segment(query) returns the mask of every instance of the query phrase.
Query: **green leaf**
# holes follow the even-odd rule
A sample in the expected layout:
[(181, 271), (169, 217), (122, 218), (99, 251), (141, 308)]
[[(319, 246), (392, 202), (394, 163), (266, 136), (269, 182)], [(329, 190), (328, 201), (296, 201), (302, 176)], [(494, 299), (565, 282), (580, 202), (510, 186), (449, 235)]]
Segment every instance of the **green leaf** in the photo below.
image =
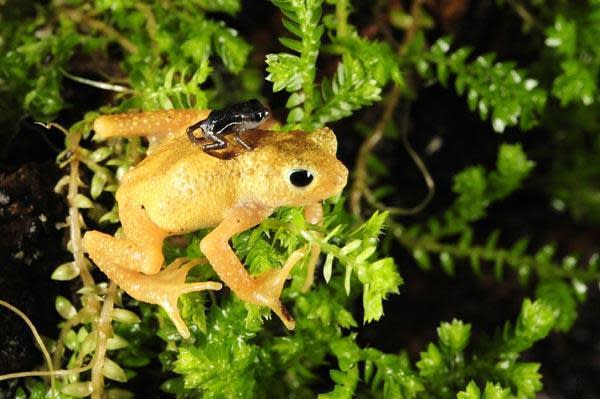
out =
[(488, 382), (485, 387), (482, 399), (508, 399), (511, 397), (509, 388), (503, 389), (499, 384), (495, 384)]
[(554, 308), (539, 300), (532, 302), (527, 298), (523, 304), (521, 311), (516, 323), (515, 332), (516, 338), (520, 340), (523, 350), (528, 348), (536, 342), (547, 336), (555, 325), (558, 315)]
[(471, 325), (469, 324), (465, 324), (461, 321), (455, 319), (450, 323), (443, 323), (438, 327), (437, 332), (443, 347), (451, 353), (458, 353), (462, 352), (469, 342), (470, 337)]
[(232, 15), (237, 13), (241, 9), (241, 4), (240, 0), (192, 0), (198, 4), (204, 9), (208, 11), (215, 12), (224, 12)]
[(61, 387), (60, 391), (64, 394), (70, 396), (78, 398), (88, 397), (92, 392), (92, 386), (91, 382), (87, 381), (88, 382), (79, 382), (67, 384)]
[(80, 270), (76, 267), (75, 262), (69, 262), (62, 264), (55, 269), (51, 275), (51, 279), (59, 281), (68, 281), (73, 279), (79, 276)]
[(440, 374), (444, 372), (446, 367), (444, 363), (442, 354), (436, 345), (432, 343), (430, 343), (427, 348), (427, 352), (420, 352), (420, 360), (416, 364), (420, 371), (420, 375), (424, 377), (432, 377), (436, 375)]
[(577, 304), (572, 290), (570, 286), (562, 280), (554, 279), (547, 279), (540, 282), (536, 289), (536, 297), (552, 307), (558, 313), (556, 323), (554, 327), (557, 331), (566, 332), (571, 328), (577, 317)]
[(266, 79), (274, 83), (273, 88), (274, 92), (280, 91), (284, 89), (287, 91), (292, 92), (299, 90), (302, 86), (304, 82), (304, 75), (302, 74), (300, 58), (296, 56), (287, 54), (269, 54), (266, 59), (268, 75), (267, 75)]
[(413, 252), (413, 256), (414, 258), (417, 262), (419, 266), (425, 270), (430, 270), (431, 268), (431, 262), (428, 253), (422, 249), (416, 248)]
[[(445, 39), (439, 39), (431, 47), (430, 51), (415, 59), (422, 62), (423, 58), (435, 66), (437, 73), (437, 79), (445, 85), (451, 73), (456, 76), (455, 87), (459, 94), (467, 93), (467, 101), (470, 111), (479, 110), (480, 118), (485, 119), (491, 118), (493, 129), (498, 132), (503, 132), (506, 127), (519, 125), (522, 130), (529, 130), (538, 123), (539, 115), (544, 109), (547, 95), (543, 89), (537, 87), (537, 80), (525, 77), (523, 72), (515, 68), (513, 63), (507, 62), (494, 62), (495, 55), (489, 54), (478, 57), (470, 63), (466, 61), (471, 52), (469, 48), (458, 49), (453, 53), (448, 52), (449, 42)], [(431, 78), (430, 67), (420, 67), (417, 63), (417, 69), (425, 78)]]
[(239, 37), (237, 31), (226, 27), (223, 25), (219, 25), (213, 36), (214, 47), (216, 52), (222, 60), (226, 68), (231, 72), (236, 74), (240, 72), (244, 67), (251, 49), (251, 46), (243, 39)]
[(462, 391), (457, 394), (457, 399), (481, 399), (481, 392), (476, 383), (472, 381), (467, 385), (465, 391)]
[(105, 172), (101, 171), (97, 171), (92, 178), (90, 189), (90, 194), (93, 199), (96, 199), (103, 191), (108, 179), (108, 177)]
[(77, 194), (72, 204), (78, 208), (92, 208), (95, 206), (94, 205), (91, 200), (84, 195), (82, 194)]
[(450, 275), (454, 275), (455, 271), (454, 260), (452, 256), (447, 252), (441, 252), (439, 256), (440, 262), (445, 272)]
[(57, 296), (55, 300), (55, 307), (58, 313), (66, 320), (70, 319), (76, 316), (77, 312), (76, 308), (74, 307), (68, 299), (62, 296)]
[(530, 398), (534, 398), (536, 395), (543, 387), (541, 380), (541, 375), (539, 372), (540, 364), (536, 363), (518, 363), (510, 369), (510, 379), (516, 388), (517, 390), (517, 397)]
[(561, 105), (565, 106), (573, 102), (578, 101), (587, 106), (594, 102), (598, 87), (597, 74), (591, 74), (594, 72), (589, 67), (577, 60), (568, 60), (561, 63), (562, 74), (556, 78), (553, 85), (552, 92), (561, 101)]
[(109, 358), (105, 358), (104, 363), (102, 369), (102, 374), (107, 378), (115, 381), (122, 382), (127, 382), (127, 376), (124, 370), (116, 363)]
[(364, 265), (358, 267), (357, 274), (359, 279), (364, 286), (363, 297), (364, 317), (365, 323), (374, 320), (379, 320), (383, 314), (383, 307), (382, 303), (388, 294), (399, 293), (398, 287), (402, 284), (402, 280), (398, 272), (395, 264), (393, 258), (384, 258), (372, 263)]
[(323, 93), (331, 93), (331, 95), (325, 95), (323, 99), (324, 101), (317, 111), (314, 118), (318, 126), (322, 126), (327, 123), (341, 119), (350, 115), (355, 110), (379, 100), (381, 92), (381, 87), (376, 80), (371, 77), (369, 72), (361, 61), (348, 55), (344, 56), (343, 63), (338, 64), (338, 68), (331, 82), (323, 82)]
[(568, 57), (573, 57), (576, 51), (577, 46), (576, 35), (576, 23), (573, 21), (569, 21), (562, 15), (558, 15), (553, 26), (547, 29), (546, 34), (547, 35), (545, 43), (548, 47), (556, 48), (558, 52)]

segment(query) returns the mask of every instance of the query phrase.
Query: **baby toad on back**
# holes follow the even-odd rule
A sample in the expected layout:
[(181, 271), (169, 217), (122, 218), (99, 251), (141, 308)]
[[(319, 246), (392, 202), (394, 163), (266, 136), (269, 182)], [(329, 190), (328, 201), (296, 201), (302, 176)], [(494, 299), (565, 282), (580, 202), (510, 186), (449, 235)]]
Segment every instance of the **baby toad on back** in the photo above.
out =
[[(279, 299), (284, 282), (295, 263), (305, 254), (301, 251), (295, 252), (281, 269), (273, 269), (255, 277), (249, 275), (227, 242), (234, 235), (258, 224), (279, 206), (304, 206), (307, 219), (312, 223), (318, 222), (321, 216), (320, 201), (338, 194), (346, 184), (348, 171), (336, 157), (337, 140), (329, 128), (319, 129), (313, 133), (252, 130), (242, 133), (243, 139), (252, 145), (253, 151), (244, 150), (222, 159), (207, 154), (191, 143), (186, 134), (187, 127), (209, 114), (207, 110), (171, 110), (98, 117), (93, 126), (99, 137), (124, 136), (148, 136), (154, 145), (149, 156), (125, 175), (116, 194), (124, 238), (118, 238), (96, 231), (86, 232), (83, 241), (84, 248), (98, 267), (129, 294), (140, 301), (157, 304), (164, 308), (183, 337), (187, 338), (190, 334), (177, 309), (177, 298), (184, 293), (208, 289), (219, 290), (222, 284), (214, 282), (185, 283), (187, 272), (200, 261), (184, 263), (183, 259), (176, 260), (161, 272), (163, 263), (162, 244), (166, 237), (191, 232), (202, 228), (215, 227), (200, 243), (200, 248), (218, 275), (243, 301), (270, 307), (291, 330), (295, 322), (284, 309)], [(316, 261), (319, 252), (313, 246), (311, 264)]]

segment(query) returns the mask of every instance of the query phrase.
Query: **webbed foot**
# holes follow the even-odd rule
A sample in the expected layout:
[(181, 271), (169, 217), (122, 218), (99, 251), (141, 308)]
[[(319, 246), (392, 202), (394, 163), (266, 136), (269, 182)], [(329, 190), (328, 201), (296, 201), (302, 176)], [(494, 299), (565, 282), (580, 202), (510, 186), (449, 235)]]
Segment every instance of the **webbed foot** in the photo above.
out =
[(189, 338), (190, 334), (189, 330), (182, 318), (178, 309), (177, 304), (179, 296), (190, 292), (206, 290), (218, 290), (223, 287), (220, 283), (208, 281), (204, 282), (184, 283), (190, 269), (206, 260), (195, 259), (185, 263), (186, 258), (179, 258), (174, 261), (162, 271), (153, 276), (156, 280), (162, 282), (157, 288), (156, 294), (157, 304), (161, 306), (165, 310), (177, 329), (180, 335), (184, 338)]
[(158, 274), (150, 275), (123, 269), (116, 273), (106, 273), (130, 295), (140, 301), (160, 305), (166, 312), (183, 338), (189, 338), (190, 333), (178, 310), (177, 304), (178, 298), (182, 295), (190, 292), (206, 290), (219, 290), (223, 286), (219, 283), (210, 281), (189, 283), (185, 282), (187, 274), (191, 268), (207, 261), (199, 259), (192, 260), (186, 263), (186, 258), (179, 258), (174, 261)]

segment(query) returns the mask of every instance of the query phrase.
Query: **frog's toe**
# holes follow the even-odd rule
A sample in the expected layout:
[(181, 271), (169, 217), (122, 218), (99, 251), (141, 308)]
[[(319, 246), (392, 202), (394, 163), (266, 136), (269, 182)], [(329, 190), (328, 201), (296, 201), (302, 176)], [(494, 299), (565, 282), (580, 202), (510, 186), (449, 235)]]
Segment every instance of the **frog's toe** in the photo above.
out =
[(223, 286), (219, 283), (209, 281), (205, 282), (185, 283), (174, 284), (169, 288), (169, 292), (163, 297), (159, 304), (164, 309), (182, 337), (186, 339), (190, 337), (190, 333), (178, 310), (177, 303), (180, 296), (191, 292), (207, 290), (220, 290)]
[(184, 281), (189, 271), (194, 267), (201, 264), (207, 263), (206, 259), (202, 258), (198, 259), (193, 259), (189, 261), (186, 257), (181, 257), (176, 259), (167, 266), (161, 272), (156, 275), (159, 279), (167, 281)]
[(275, 269), (265, 272), (256, 278), (257, 289), (255, 295), (256, 299), (262, 304), (271, 308), (286, 326), (290, 330), (294, 329), (295, 323), (292, 317), (283, 305), (279, 299), (283, 286), (291, 271), (297, 262), (304, 257), (307, 249), (303, 248), (297, 250), (291, 254), (286, 263), (281, 269)]

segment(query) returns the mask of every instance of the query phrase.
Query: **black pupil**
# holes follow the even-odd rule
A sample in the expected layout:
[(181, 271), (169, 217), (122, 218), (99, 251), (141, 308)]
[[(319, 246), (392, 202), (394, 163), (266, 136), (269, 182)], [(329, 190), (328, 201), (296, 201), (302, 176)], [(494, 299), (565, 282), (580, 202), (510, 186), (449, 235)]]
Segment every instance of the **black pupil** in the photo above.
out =
[(309, 185), (312, 181), (313, 180), (313, 176), (309, 171), (305, 170), (294, 170), (290, 175), (290, 180), (293, 185), (297, 187), (305, 187)]

